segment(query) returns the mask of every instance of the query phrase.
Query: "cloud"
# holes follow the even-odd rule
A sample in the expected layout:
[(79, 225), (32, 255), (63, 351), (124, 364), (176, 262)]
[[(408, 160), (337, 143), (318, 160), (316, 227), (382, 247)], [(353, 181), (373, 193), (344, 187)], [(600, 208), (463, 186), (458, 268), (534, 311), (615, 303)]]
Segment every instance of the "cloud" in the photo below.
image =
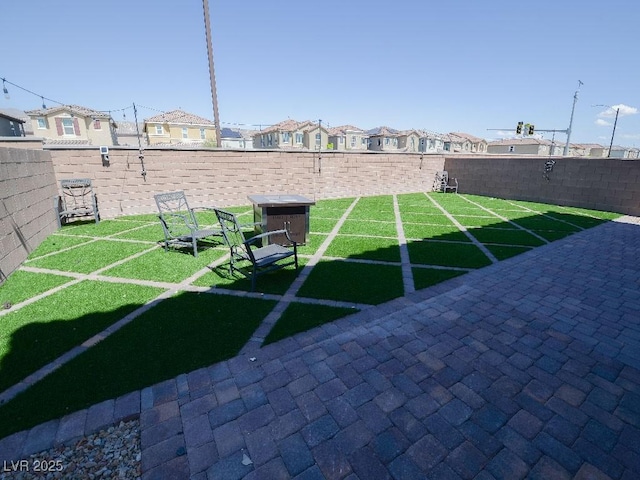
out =
[(595, 122), (596, 125), (601, 126), (610, 126), (613, 124), (607, 121), (600, 118), (598, 118)]
[(603, 118), (614, 118), (616, 115), (616, 111), (618, 110), (618, 117), (633, 115), (638, 114), (638, 109), (624, 104), (616, 104), (618, 105), (613, 105), (607, 108), (598, 114), (598, 117)]

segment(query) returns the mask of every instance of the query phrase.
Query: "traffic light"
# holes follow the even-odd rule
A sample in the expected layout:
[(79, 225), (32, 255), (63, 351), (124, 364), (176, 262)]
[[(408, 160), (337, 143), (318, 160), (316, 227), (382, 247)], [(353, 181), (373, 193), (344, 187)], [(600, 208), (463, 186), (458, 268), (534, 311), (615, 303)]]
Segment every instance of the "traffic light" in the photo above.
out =
[(534, 125), (532, 124), (530, 124), (528, 128), (528, 135), (534, 135)]
[(522, 134), (523, 128), (523, 122), (518, 122), (516, 129), (516, 134)]

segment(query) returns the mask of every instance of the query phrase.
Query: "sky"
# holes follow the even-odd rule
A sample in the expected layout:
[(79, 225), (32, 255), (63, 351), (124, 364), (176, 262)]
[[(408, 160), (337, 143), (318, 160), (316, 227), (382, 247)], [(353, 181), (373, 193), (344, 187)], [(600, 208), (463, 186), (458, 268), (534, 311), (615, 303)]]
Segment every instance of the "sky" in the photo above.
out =
[[(610, 144), (617, 109), (615, 145), (640, 146), (640, 59), (637, 32), (640, 16), (640, 1), (620, 0), (583, 2), (574, 0), (540, 0), (536, 2), (492, 0), (328, 0), (313, 2), (294, 0), (209, 0), (217, 96), (221, 127), (257, 129), (288, 119), (318, 121), (327, 126), (353, 125), (366, 130), (385, 125), (399, 130), (424, 129), (436, 132), (464, 132), (489, 140), (514, 137), (517, 122), (531, 123), (543, 138), (566, 141), (566, 133), (541, 130), (567, 130), (577, 92), (570, 142)], [(0, 97), (0, 108), (35, 109), (69, 103), (111, 113), (115, 121), (134, 120), (134, 103), (139, 121), (176, 108), (214, 120), (202, 0), (132, 0), (86, 1), (19, 0), (3, 2), (0, 17), (0, 75), (9, 94)]]

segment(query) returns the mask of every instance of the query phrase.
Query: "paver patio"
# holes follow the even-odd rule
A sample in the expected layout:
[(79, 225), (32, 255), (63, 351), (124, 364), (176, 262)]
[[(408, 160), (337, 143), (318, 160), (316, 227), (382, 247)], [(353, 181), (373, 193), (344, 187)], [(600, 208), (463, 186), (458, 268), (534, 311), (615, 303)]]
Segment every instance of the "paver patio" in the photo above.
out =
[(262, 348), (250, 348), (235, 358), (92, 407), (70, 419), (56, 420), (0, 441), (0, 453), (12, 457), (46, 448), (74, 424), (93, 429), (129, 415), (141, 415), (143, 478), (231, 479), (236, 478), (347, 478), (352, 479), (399, 478), (639, 478), (640, 468), (640, 221), (626, 216), (431, 287), (404, 296)]

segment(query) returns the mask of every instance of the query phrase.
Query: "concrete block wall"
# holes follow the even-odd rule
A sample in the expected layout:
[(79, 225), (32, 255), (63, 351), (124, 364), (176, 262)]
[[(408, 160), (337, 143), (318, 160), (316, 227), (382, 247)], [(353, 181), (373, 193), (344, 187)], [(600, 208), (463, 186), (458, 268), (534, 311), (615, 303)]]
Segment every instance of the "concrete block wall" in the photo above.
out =
[(50, 153), (40, 150), (0, 146), (0, 282), (7, 278), (45, 238), (57, 229), (57, 222), (53, 211), (54, 199), (56, 192), (56, 181)]
[(322, 152), (319, 157), (318, 152), (192, 150), (178, 149), (145, 149), (143, 161), (147, 177), (141, 175), (142, 168), (138, 150), (110, 148), (110, 164), (105, 167), (96, 148), (59, 149), (50, 149), (56, 178), (88, 177), (92, 179), (96, 190), (101, 218), (113, 218), (117, 216), (142, 213), (156, 213), (157, 209), (152, 196), (156, 193), (184, 189), (191, 206), (226, 206), (248, 204), (247, 196), (253, 194), (299, 194), (315, 199), (421, 191), (429, 190), (435, 171), (443, 169), (444, 157), (413, 154)]
[(616, 212), (640, 216), (640, 161), (602, 158), (580, 158), (554, 157), (555, 163), (551, 172), (544, 176), (546, 157), (468, 156), (448, 156), (445, 162), (445, 168), (451, 177), (457, 177), (460, 185), (459, 192), (555, 204)]

